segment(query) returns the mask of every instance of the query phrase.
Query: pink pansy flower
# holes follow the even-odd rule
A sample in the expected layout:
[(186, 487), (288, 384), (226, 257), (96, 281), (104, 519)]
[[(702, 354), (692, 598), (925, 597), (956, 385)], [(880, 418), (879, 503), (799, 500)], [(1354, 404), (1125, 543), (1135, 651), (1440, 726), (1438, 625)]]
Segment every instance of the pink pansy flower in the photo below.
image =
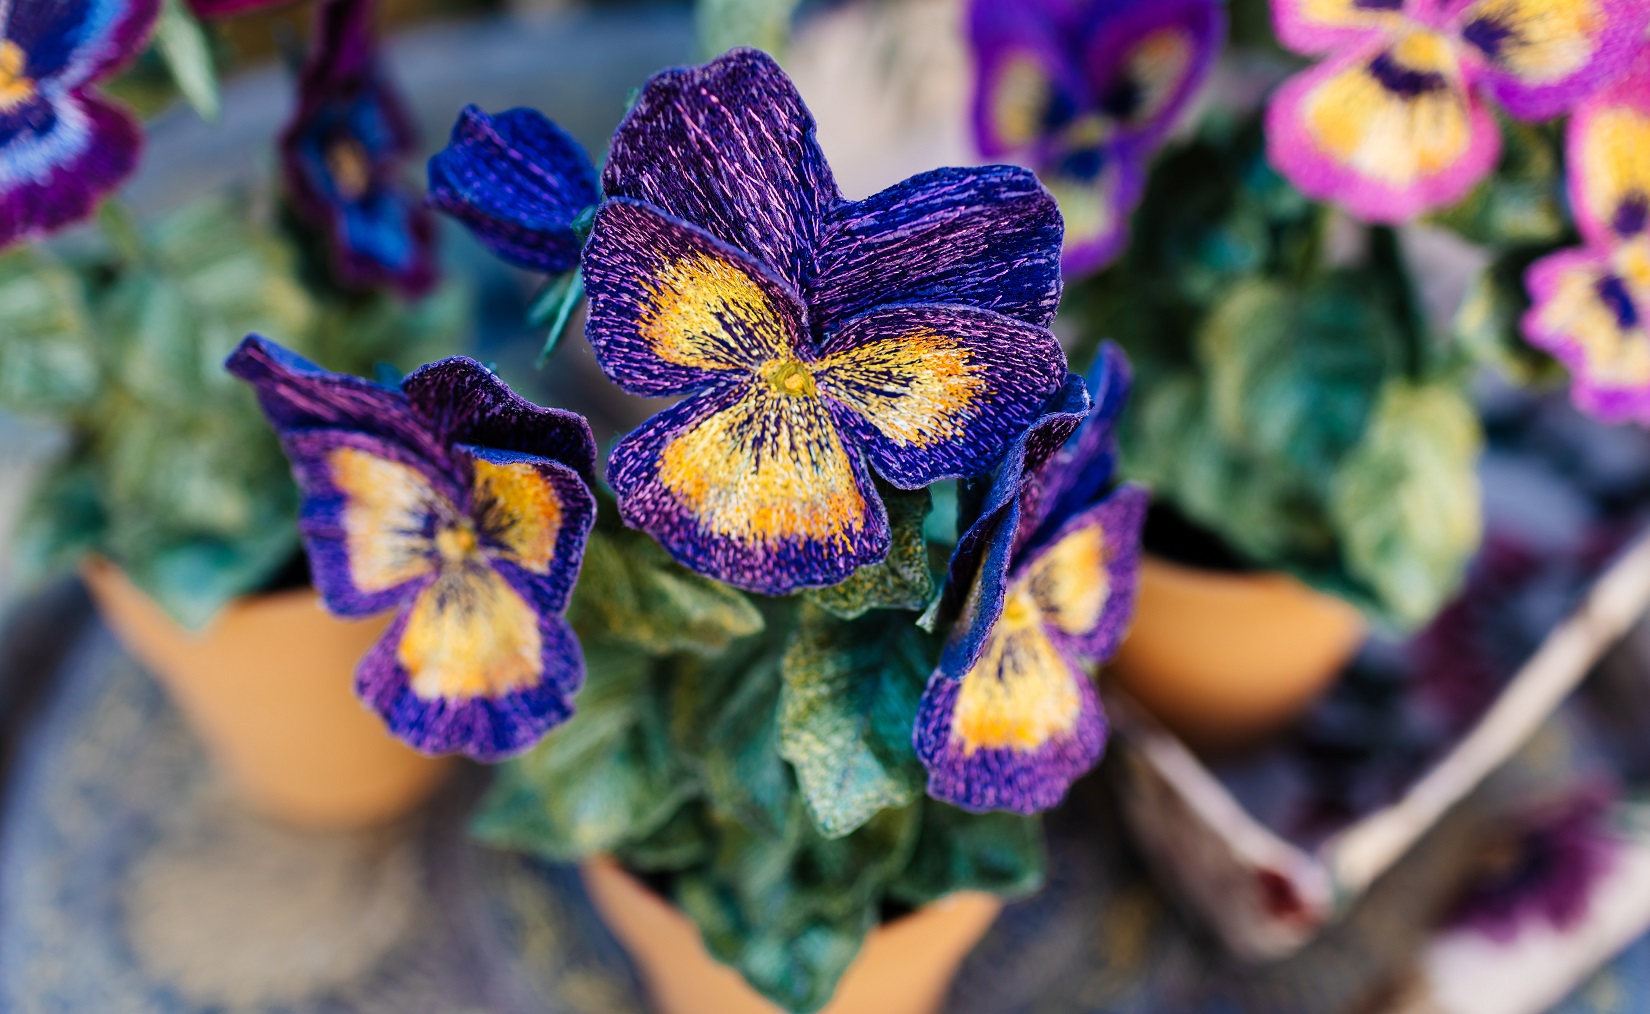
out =
[(1500, 154), (1500, 135), (1489, 101), (1521, 120), (1541, 120), (1560, 114), (1620, 74), (1642, 45), (1650, 9), (1646, 0), (1273, 0), (1274, 22), (1280, 42), (1293, 50), (1325, 59), (1282, 84), (1272, 99), (1266, 122), (1270, 161), (1308, 197), (1336, 203), (1368, 222), (1399, 222), (1458, 202), (1493, 169)]

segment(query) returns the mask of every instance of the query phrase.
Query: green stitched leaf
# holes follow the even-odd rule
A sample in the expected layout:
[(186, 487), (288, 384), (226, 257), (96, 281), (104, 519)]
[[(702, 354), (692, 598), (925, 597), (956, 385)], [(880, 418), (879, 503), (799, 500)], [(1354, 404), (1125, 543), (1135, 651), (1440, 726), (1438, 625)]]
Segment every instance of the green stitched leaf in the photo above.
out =
[(696, 789), (670, 752), (661, 717), (647, 686), (655, 661), (646, 656), (598, 647), (586, 647), (588, 682), (576, 699), (576, 717), (555, 730), (527, 754), (499, 766), (494, 783), (472, 821), (472, 834), (494, 845), (525, 851), (557, 861), (569, 861), (646, 840), (664, 826)]
[(0, 405), (24, 415), (74, 411), (90, 407), (102, 384), (102, 367), (77, 277), (62, 265), (43, 254), (27, 248), (0, 257), (0, 320), (5, 321), (5, 335), (0, 341)]
[(1432, 222), (1453, 230), (1469, 241), (1486, 247), (1557, 243), (1566, 233), (1565, 198), (1563, 194), (1563, 145), (1561, 128), (1552, 124), (1527, 124), (1501, 117), (1502, 153), (1496, 170), (1458, 204), (1431, 217)]
[(884, 560), (858, 569), (844, 581), (832, 587), (812, 590), (805, 594), (810, 600), (842, 619), (851, 620), (873, 609), (898, 609), (920, 611), (927, 606), (935, 591), (924, 527), (933, 501), (927, 489), (908, 491), (886, 488), (881, 492), (888, 511), (892, 540), (890, 551)]
[(1453, 386), (1394, 383), (1385, 389), (1367, 437), (1335, 474), (1331, 511), (1342, 535), (1349, 572), (1374, 587), (1398, 622), (1414, 627), (1429, 619), (1457, 588), (1464, 568), (1481, 536), (1480, 495), (1474, 467), (1482, 444), (1482, 429), (1469, 401)]
[(697, 574), (674, 562), (648, 535), (628, 530), (608, 531), (598, 528), (591, 536), (568, 616), (582, 638), (616, 640), (635, 650), (660, 655), (682, 652), (706, 654), (723, 651), (736, 639), (762, 630), (762, 616), (743, 593)]
[(204, 120), (211, 122), (216, 120), (220, 112), (217, 73), (212, 57), (209, 40), (203, 26), (188, 9), (183, 0), (163, 0), (160, 17), (155, 32), (157, 48), (181, 94)]
[(1040, 889), (1045, 881), (1047, 860), (1041, 821), (1008, 813), (971, 814), (932, 800), (922, 803), (921, 829), (911, 860), (889, 889), (891, 896), (915, 908), (961, 890), (981, 890), (1009, 898), (1024, 897)]
[(1471, 286), (1453, 322), (1453, 335), (1465, 351), (1478, 361), (1495, 367), (1516, 384), (1557, 384), (1565, 378), (1565, 370), (1550, 355), (1525, 340), (1520, 319), (1531, 304), (1524, 282), (1525, 270), (1539, 257), (1549, 252), (1546, 248), (1521, 248), (1503, 254), (1490, 264)]
[(883, 611), (849, 623), (816, 608), (806, 607), (782, 665), (784, 684), (779, 713), (780, 754), (793, 765), (811, 816), (821, 834), (831, 839), (853, 832), (881, 810), (906, 806), (921, 796), (923, 773), (911, 743), (918, 701), (938, 658), (938, 640), (915, 625), (910, 614)]
[(717, 56), (735, 47), (748, 46), (776, 54), (782, 53), (789, 41), (791, 17), (801, 0), (699, 0), (695, 6), (695, 21), (702, 49), (707, 57)]

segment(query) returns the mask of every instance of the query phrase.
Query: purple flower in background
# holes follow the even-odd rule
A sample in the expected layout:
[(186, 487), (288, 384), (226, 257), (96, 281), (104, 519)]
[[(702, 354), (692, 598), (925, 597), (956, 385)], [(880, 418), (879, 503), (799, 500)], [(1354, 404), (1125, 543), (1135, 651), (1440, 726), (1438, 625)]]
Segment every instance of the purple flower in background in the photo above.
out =
[(1533, 304), (1521, 322), (1529, 342), (1551, 353), (1573, 373), (1572, 398), (1579, 408), (1609, 422), (1634, 421), (1650, 425), (1650, 56), (1646, 54), (1626, 78), (1580, 105), (1568, 125), (1566, 162), (1570, 200), (1585, 246), (1549, 255), (1531, 265), (1525, 277)]
[(1486, 873), (1457, 904), (1447, 919), (1448, 925), (1471, 928), (1497, 941), (1511, 941), (1530, 921), (1541, 920), (1559, 932), (1572, 929), (1587, 916), (1596, 884), (1609, 871), (1619, 844), (1609, 825), (1615, 793), (1602, 785), (1590, 785), (1568, 796), (1512, 816), (1511, 825), (1489, 854)]
[(1300, 53), (1326, 59), (1281, 85), (1267, 112), (1269, 160), (1308, 197), (1338, 203), (1366, 221), (1400, 222), (1459, 201), (1496, 166), (1502, 141), (1488, 99), (1519, 119), (1542, 120), (1565, 111), (1625, 69), (1643, 39), (1650, 8), (1643, 0), (1272, 0), (1275, 25), (1280, 42)]
[(189, 7), (199, 17), (208, 19), (235, 16), (271, 7), (292, 3), (295, 0), (190, 0)]
[(492, 116), (473, 106), (466, 106), (454, 127), (448, 146), (431, 158), (428, 166), (429, 184), (427, 203), (458, 219), (496, 256), (521, 268), (555, 275), (577, 266), (583, 239), (573, 223), (601, 198), (596, 172), (586, 152), (556, 124), (533, 109), (517, 108)]
[(90, 215), (100, 198), (120, 185), (135, 168), (142, 143), (141, 129), (128, 113), (97, 95), (91, 86), (115, 73), (142, 50), (159, 13), (159, 0), (13, 0), (0, 6), (0, 247), (38, 238)]
[(616, 133), (602, 181), (608, 198), (597, 214), (582, 266), (590, 299), (587, 334), (605, 374), (625, 390), (645, 396), (688, 396), (619, 441), (607, 469), (626, 523), (649, 532), (682, 563), (729, 584), (770, 595), (837, 583), (889, 551), (889, 524), (870, 472), (904, 489), (985, 471), (1031, 421), (1065, 374), (1064, 354), (1048, 329), (1058, 302), (1060, 223), (1053, 200), (1028, 171), (1003, 166), (932, 170), (857, 203), (843, 199), (815, 139), (814, 123), (792, 84), (771, 58), (754, 50), (737, 50), (704, 66), (656, 74)]
[(388, 284), (409, 297), (421, 295), (436, 282), (431, 217), (399, 179), (400, 164), (416, 145), (416, 133), (379, 67), (371, 31), (371, 0), (327, 0), (318, 11), (315, 47), (300, 77), (297, 110), (281, 136), (283, 174), (292, 208), (308, 223), (326, 233), (337, 281), (348, 289), (366, 289)]
[(1107, 739), (1107, 725), (1087, 666), (1113, 655), (1133, 614), (1147, 495), (1139, 486), (1114, 487), (1116, 421), (1129, 392), (1128, 364), (1120, 351), (1107, 344), (1096, 367), (1094, 409), (1081, 379), (1073, 375), (1042, 417), (1008, 452), (987, 494), (981, 515), (961, 538), (951, 561), (947, 596), (967, 595), (952, 635), (919, 705), (914, 741), (917, 753), (929, 773), (928, 794), (971, 811), (1004, 810), (1030, 814), (1057, 805), (1074, 781), (1098, 762)]
[(594, 440), (582, 417), (526, 403), (479, 363), (458, 357), (415, 370), (398, 391), (323, 370), (277, 345), (252, 336), (227, 361), (228, 370), (253, 386), (289, 457), (303, 497), (300, 524), (317, 590), (332, 613), (353, 618), (399, 609), (387, 632), (357, 667), (356, 693), (384, 719), (393, 734), (427, 754), (460, 752), (487, 762), (523, 751), (570, 716), (585, 671), (579, 646), (563, 615), (594, 519)]
[(1064, 267), (1071, 276), (1098, 269), (1116, 257), (1127, 243), (1129, 215), (1142, 194), (1146, 159), (1161, 142), (1209, 72), (1225, 34), (1224, 12), (1216, 0), (973, 0), (968, 28), (977, 64), (973, 118), (977, 146), (984, 156), (1008, 159), (1032, 167), (1057, 198), (1066, 222)]

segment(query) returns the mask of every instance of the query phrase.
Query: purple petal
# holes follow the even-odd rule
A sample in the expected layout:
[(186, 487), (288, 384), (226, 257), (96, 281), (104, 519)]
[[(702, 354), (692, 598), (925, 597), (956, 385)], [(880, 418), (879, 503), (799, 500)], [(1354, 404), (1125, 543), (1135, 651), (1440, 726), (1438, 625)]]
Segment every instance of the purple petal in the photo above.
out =
[(887, 516), (863, 463), (841, 438), (823, 401), (810, 393), (786, 393), (758, 379), (746, 379), (694, 396), (655, 416), (618, 442), (606, 469), (626, 524), (648, 532), (683, 565), (739, 588), (772, 595), (839, 583), (859, 567), (884, 559), (891, 544)]
[(1578, 407), (1607, 422), (1637, 421), (1650, 424), (1650, 307), (1640, 302), (1617, 267), (1606, 254), (1589, 250), (1565, 250), (1536, 261), (1527, 271), (1526, 283), (1533, 301), (1521, 324), (1528, 341), (1553, 355), (1572, 373), (1572, 398)]
[(841, 204), (830, 214), (821, 241), (817, 277), (807, 296), (816, 326), (827, 332), (868, 309), (895, 303), (948, 303), (994, 311), (1045, 328), (1053, 319), (1061, 293), (1059, 265), (1062, 225), (1054, 200), (1028, 170), (1006, 166), (941, 169), (915, 176), (863, 201)]
[(1026, 579), (1050, 626), (1049, 635), (1055, 644), (1074, 658), (1103, 662), (1113, 654), (1132, 621), (1138, 585), (1141, 536), (1149, 496), (1143, 488), (1126, 484), (1104, 500), (1069, 518), (1059, 529), (1015, 563), (1014, 580)]
[(802, 302), (793, 289), (757, 262), (698, 227), (635, 201), (617, 198), (604, 203), (596, 218), (584, 259), (584, 277), (589, 303), (586, 331), (602, 369), (618, 385), (631, 393), (652, 396), (681, 394), (750, 373), (773, 361), (794, 359), (807, 332)]
[(1104, 342), (1087, 381), (1094, 406), (1068, 442), (1043, 465), (1037, 468), (1035, 498), (1027, 497), (1028, 524), (1039, 529), (1050, 523), (1057, 525), (1095, 502), (1115, 481), (1118, 456), (1116, 429), (1133, 383), (1130, 363), (1120, 347), (1111, 342)]
[(428, 460), (444, 460), (445, 446), (433, 438), (403, 395), (361, 378), (330, 372), (273, 342), (256, 335), (248, 336), (226, 360), (225, 369), (254, 387), (264, 412), (279, 434), (311, 428), (339, 428), (376, 435), (409, 448)]
[(135, 168), (143, 142), (139, 126), (126, 112), (97, 98), (70, 94), (50, 100), (40, 95), (0, 113), (0, 248), (21, 241), (38, 239), (90, 215), (104, 195), (120, 186)]
[(1004, 810), (1030, 815), (1057, 806), (1073, 782), (1099, 762), (1109, 732), (1091, 678), (1035, 627), (995, 631), (977, 666), (958, 679), (938, 671), (932, 677), (919, 706), (914, 737), (916, 752), (929, 773), (928, 795), (973, 812)]
[(1285, 47), (1306, 55), (1327, 54), (1366, 40), (1375, 35), (1385, 35), (1403, 29), (1416, 8), (1435, 0), (1271, 0), (1274, 29), (1279, 40)]
[(1645, 152), (1650, 150), (1650, 56), (1642, 59), (1629, 76), (1579, 105), (1567, 128), (1566, 157), (1570, 201), (1579, 229), (1588, 242), (1602, 248), (1643, 239), (1650, 230), (1650, 169), (1646, 165)]
[(1061, 127), (1091, 101), (1080, 65), (1071, 56), (1071, 41), (1081, 37), (1083, 18), (1076, 4), (1067, 0), (975, 0), (969, 11), (969, 37), (976, 65), (971, 117), (977, 147), (985, 157), (1034, 160), (1052, 130)]
[(237, 15), (269, 7), (277, 6), (290, 2), (290, 0), (189, 0), (189, 6), (198, 17), (210, 19)]
[(602, 180), (607, 195), (635, 198), (691, 223), (762, 262), (799, 289), (811, 277), (820, 224), (824, 215), (842, 198), (815, 138), (815, 123), (789, 79), (770, 56), (754, 50), (737, 49), (703, 66), (663, 71), (651, 78), (614, 136)]
[(1557, 6), (1549, 0), (1458, 0), (1450, 5), (1454, 25), (1483, 84), (1508, 112), (1522, 119), (1541, 120), (1560, 114), (1624, 72), (1645, 43), (1646, 28), (1650, 23), (1650, 7), (1641, 0), (1583, 0)]
[(436, 465), (401, 444), (359, 432), (333, 429), (308, 429), (285, 434), (282, 441), (302, 496), (299, 525), (311, 563), (312, 580), (328, 609), (341, 616), (368, 616), (406, 601), (431, 581), (436, 569), (436, 534), (458, 520), (465, 492)]
[(1268, 109), (1266, 125), (1269, 158), (1274, 166), (1308, 197), (1337, 203), (1367, 222), (1400, 222), (1459, 201), (1494, 168), (1500, 152), (1500, 134), (1493, 118), (1467, 86), (1451, 63), (1441, 69), (1404, 63), (1393, 46), (1380, 42), (1360, 47), (1289, 79), (1275, 94)]
[(1226, 34), (1223, 8), (1213, 0), (1135, 0), (1093, 17), (1088, 25), (1084, 61), (1087, 79), (1101, 116), (1116, 126), (1119, 141), (1153, 146), (1170, 130), (1185, 107), (1206, 80)]
[(429, 203), (464, 223), (474, 236), (497, 256), (522, 268), (552, 274), (561, 274), (578, 264), (581, 240), (572, 223), (588, 207), (599, 201), (598, 180), (588, 155), (565, 131), (538, 111), (519, 107), (491, 117), (474, 105), (466, 106), (454, 127), (448, 146), (429, 160)]
[[(521, 753), (574, 714), (572, 699), (584, 680), (584, 663), (577, 640), (562, 618), (552, 613), (534, 614), (519, 600), (501, 608), (454, 617), (449, 621), (486, 634), (469, 651), (433, 658), (416, 639), (419, 615), (418, 601), (400, 613), (383, 638), (361, 661), (356, 674), (356, 694), (383, 719), (393, 735), (424, 753), (435, 755), (459, 753), (487, 763)], [(532, 659), (509, 658), (509, 670), (498, 648), (532, 646), (538, 647)], [(415, 674), (408, 661), (422, 663)]]
[(539, 457), (567, 465), (589, 485), (594, 485), (595, 442), (587, 422), (576, 413), (540, 407), (520, 397), (495, 374), (471, 358), (454, 357), (419, 368), (403, 380), (402, 391), (440, 445), (467, 444)]
[(1023, 522), (1020, 500), (1013, 498), (982, 515), (969, 529), (954, 551), (950, 562), (947, 597), (964, 596), (939, 663), (939, 670), (953, 679), (959, 678), (977, 663), (1003, 611), (1009, 574)]
[(489, 560), (526, 597), (537, 612), (562, 613), (576, 580), (597, 509), (587, 481), (567, 465), (533, 455), (474, 447), (460, 447), (457, 454), (473, 478), (468, 510)]
[(54, 98), (89, 82), (110, 76), (142, 52), (160, 10), (160, 0), (13, 0), (0, 15), (0, 39), (20, 50), (25, 62), (20, 75), (40, 84), (51, 81)]
[[(1044, 180), (1059, 205), (1065, 227), (1062, 267), (1065, 276), (1077, 279), (1109, 265), (1128, 246), (1130, 218), (1143, 193), (1145, 179), (1140, 155), (1132, 146), (1109, 147), (1057, 162), (1044, 171)], [(1092, 166), (1092, 175), (1072, 176), (1074, 166), (1087, 173)]]
[(848, 322), (827, 341), (813, 370), (820, 393), (829, 400), (840, 425), (865, 449), (880, 475), (902, 488), (919, 488), (937, 480), (982, 474), (1031, 423), (1067, 375), (1064, 353), (1049, 331), (990, 311), (947, 305), (913, 305), (878, 308)]

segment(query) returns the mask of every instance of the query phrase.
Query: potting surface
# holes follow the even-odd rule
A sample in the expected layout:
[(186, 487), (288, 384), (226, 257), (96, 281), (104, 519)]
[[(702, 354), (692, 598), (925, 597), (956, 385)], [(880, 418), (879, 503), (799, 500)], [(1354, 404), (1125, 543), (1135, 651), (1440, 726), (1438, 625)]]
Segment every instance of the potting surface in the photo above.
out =
[[(392, 829), (354, 834), (299, 833), (270, 825), (242, 811), (213, 777), (193, 739), (157, 685), (115, 647), (72, 587), (28, 604), (0, 643), (0, 726), (15, 745), (0, 804), (0, 1008), (8, 1011), (263, 1012), (619, 1012), (644, 1009), (634, 975), (621, 951), (594, 916), (575, 872), (475, 846), (464, 837), (465, 814), (486, 773), (471, 768), (425, 810)], [(1103, 776), (1090, 779), (1051, 825), (1050, 889), (1009, 909), (965, 965), (947, 1009), (974, 1014), (1016, 1011), (1264, 1011), (1275, 1014), (1402, 1009), (1417, 996), (1412, 944), (1428, 932), (1412, 898), (1433, 895), (1476, 842), (1477, 816), (1470, 805), (1447, 821), (1335, 928), (1290, 962), (1257, 968), (1232, 963), (1175, 911), (1128, 848)], [(1558, 1009), (1565, 1014), (1650, 1009), (1650, 940), (1629, 947)]]

